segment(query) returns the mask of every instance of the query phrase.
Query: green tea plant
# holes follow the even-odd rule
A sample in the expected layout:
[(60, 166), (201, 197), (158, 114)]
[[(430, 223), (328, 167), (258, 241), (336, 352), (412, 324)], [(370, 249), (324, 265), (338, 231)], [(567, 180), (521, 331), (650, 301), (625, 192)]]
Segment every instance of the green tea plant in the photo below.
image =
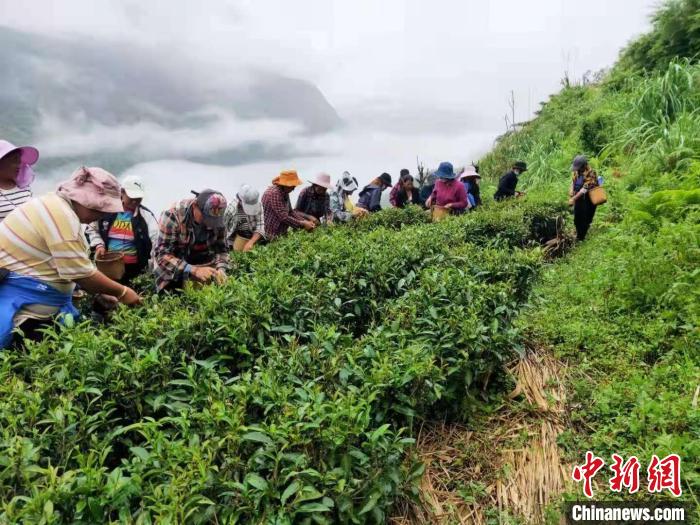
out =
[(466, 418), (507, 382), (502, 365), (515, 356), (519, 345), (513, 323), (542, 264), (539, 243), (561, 219), (561, 207), (526, 201), (506, 204), (434, 224), (417, 210), (383, 212), (367, 223), (291, 235), (254, 253), (235, 254), (232, 276), (224, 286), (190, 289), (180, 296), (148, 299), (144, 309), (119, 311), (110, 327), (93, 327), (86, 323), (54, 331), (22, 353), (3, 353), (0, 365), (0, 520), (87, 523), (114, 521), (145, 523), (265, 522), (284, 523), (382, 522), (397, 496), (414, 494), (422, 469), (412, 456), (415, 421), (439, 410), (447, 417)]

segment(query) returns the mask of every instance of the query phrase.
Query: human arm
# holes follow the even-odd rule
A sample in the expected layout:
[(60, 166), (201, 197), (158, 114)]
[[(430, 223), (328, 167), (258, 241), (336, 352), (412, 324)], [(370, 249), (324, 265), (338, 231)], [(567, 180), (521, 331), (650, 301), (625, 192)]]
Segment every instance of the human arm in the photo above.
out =
[(185, 276), (188, 265), (186, 261), (182, 258), (183, 248), (182, 230), (183, 226), (177, 216), (177, 212), (173, 209), (163, 211), (160, 221), (159, 233), (154, 250), (154, 262), (160, 273), (167, 278), (168, 281), (180, 280)]
[(290, 210), (289, 199), (279, 191), (271, 194), (266, 209), (266, 213), (268, 209), (279, 218), (280, 223), (286, 224), (295, 228), (304, 228), (307, 221), (297, 210)]
[(90, 248), (95, 250), (95, 255), (99, 256), (103, 255), (106, 251), (105, 243), (99, 233), (99, 225), (97, 221), (96, 221), (85, 226), (85, 233), (87, 236)]
[(78, 279), (74, 281), (83, 289), (92, 294), (102, 294), (115, 297), (123, 304), (130, 306), (134, 306), (142, 303), (142, 298), (132, 289), (116, 282), (106, 276), (100, 272), (96, 270), (92, 275)]

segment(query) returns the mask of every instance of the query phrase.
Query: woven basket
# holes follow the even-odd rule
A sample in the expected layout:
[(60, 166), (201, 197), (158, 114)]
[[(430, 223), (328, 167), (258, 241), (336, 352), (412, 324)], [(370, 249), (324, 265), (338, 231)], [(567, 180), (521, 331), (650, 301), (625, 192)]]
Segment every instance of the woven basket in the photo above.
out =
[(591, 203), (595, 205), (601, 205), (607, 203), (607, 195), (603, 187), (598, 186), (588, 191), (588, 193)]
[(450, 213), (450, 209), (445, 207), (435, 205), (432, 208), (432, 222), (438, 222), (445, 219)]
[(237, 252), (242, 252), (245, 246), (250, 239), (244, 237), (240, 235), (236, 235), (234, 239), (233, 246), (233, 250)]
[(120, 252), (108, 252), (95, 258), (96, 265), (99, 271), (108, 277), (113, 280), (119, 280), (124, 276), (125, 270), (125, 265), (123, 259), (123, 254)]

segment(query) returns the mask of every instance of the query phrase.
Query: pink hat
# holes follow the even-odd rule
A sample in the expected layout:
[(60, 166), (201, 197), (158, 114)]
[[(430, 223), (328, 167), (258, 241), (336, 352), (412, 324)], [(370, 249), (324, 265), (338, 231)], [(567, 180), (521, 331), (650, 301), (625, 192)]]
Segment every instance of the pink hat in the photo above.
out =
[(63, 182), (58, 188), (57, 193), (90, 209), (106, 213), (114, 213), (124, 211), (121, 199), (121, 188), (117, 180), (112, 174), (101, 168), (97, 167), (86, 168), (82, 167), (74, 172), (68, 181)]
[(18, 173), (15, 179), (16, 184), (20, 188), (24, 188), (29, 187), (35, 178), (35, 174), (30, 166), (36, 163), (39, 157), (39, 153), (36, 148), (29, 146), (18, 147), (8, 141), (0, 140), (0, 159), (12, 152), (17, 150), (21, 151), (21, 165)]
[(311, 183), (328, 189), (332, 186), (331, 182), (331, 178), (329, 174), (325, 173), (319, 173)]
[(475, 166), (471, 165), (468, 165), (461, 175), (461, 178), (481, 178), (481, 177), (476, 170)]

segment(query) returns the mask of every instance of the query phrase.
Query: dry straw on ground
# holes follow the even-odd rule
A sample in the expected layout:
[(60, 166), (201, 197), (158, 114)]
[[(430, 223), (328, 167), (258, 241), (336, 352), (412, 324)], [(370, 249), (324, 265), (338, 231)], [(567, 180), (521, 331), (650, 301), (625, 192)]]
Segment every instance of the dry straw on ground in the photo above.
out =
[[(420, 490), (420, 504), (404, 503), (391, 522), (397, 525), (432, 524), (485, 524), (487, 512), (509, 513), (528, 523), (542, 523), (544, 507), (565, 490), (570, 468), (562, 464), (556, 440), (565, 427), (565, 394), (561, 380), (565, 372), (563, 365), (544, 352), (531, 353), (511, 368), (518, 385), (508, 397), (512, 400), (527, 400), (526, 408), (519, 404), (507, 405), (478, 429), (469, 429), (459, 425), (440, 423), (424, 426), (418, 436), (417, 449), (426, 467)], [(464, 487), (477, 487), (477, 494), (464, 491)]]

